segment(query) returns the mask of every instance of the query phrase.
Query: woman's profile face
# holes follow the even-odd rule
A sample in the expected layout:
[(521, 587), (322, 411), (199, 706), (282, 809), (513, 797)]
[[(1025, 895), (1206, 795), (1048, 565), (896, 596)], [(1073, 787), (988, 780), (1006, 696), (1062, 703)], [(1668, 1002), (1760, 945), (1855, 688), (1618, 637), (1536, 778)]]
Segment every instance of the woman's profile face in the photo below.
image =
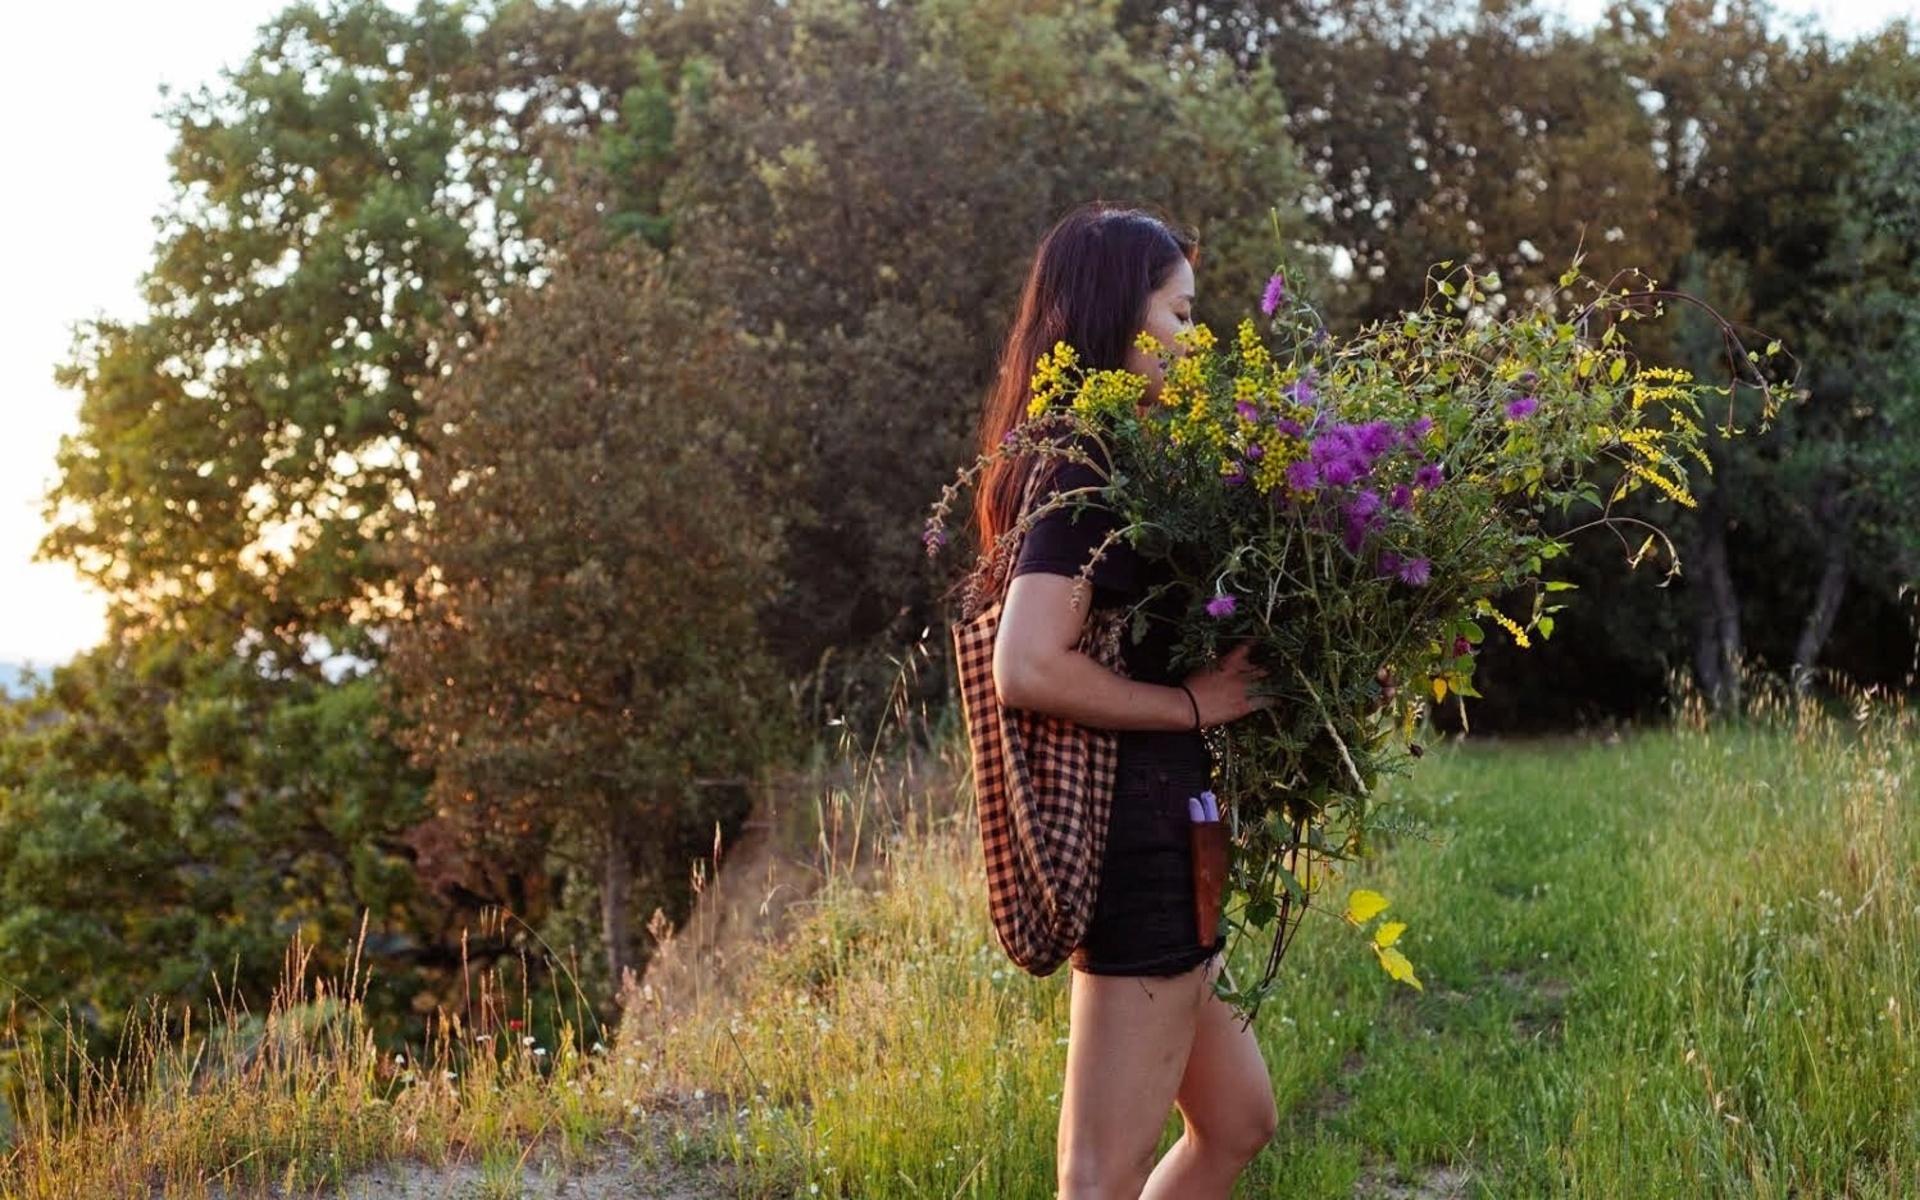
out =
[[(1161, 344), (1168, 359), (1184, 355), (1184, 350), (1174, 342), (1175, 333), (1192, 325), (1192, 307), (1194, 299), (1194, 274), (1190, 262), (1183, 256), (1160, 288), (1150, 294), (1142, 330), (1153, 335)], [(1164, 380), (1164, 374), (1159, 359), (1130, 344), (1127, 349), (1124, 364), (1127, 370), (1146, 377), (1148, 384), (1143, 402), (1147, 404), (1157, 402)]]

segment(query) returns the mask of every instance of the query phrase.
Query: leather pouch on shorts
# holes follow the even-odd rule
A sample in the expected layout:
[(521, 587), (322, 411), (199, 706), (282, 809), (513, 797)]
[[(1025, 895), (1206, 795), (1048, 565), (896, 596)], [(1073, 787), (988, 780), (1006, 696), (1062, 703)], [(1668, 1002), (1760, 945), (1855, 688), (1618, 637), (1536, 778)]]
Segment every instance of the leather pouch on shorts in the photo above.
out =
[(1214, 946), (1222, 908), (1228, 868), (1229, 840), (1225, 821), (1214, 820), (1189, 822), (1193, 863), (1194, 896), (1198, 944), (1203, 947)]

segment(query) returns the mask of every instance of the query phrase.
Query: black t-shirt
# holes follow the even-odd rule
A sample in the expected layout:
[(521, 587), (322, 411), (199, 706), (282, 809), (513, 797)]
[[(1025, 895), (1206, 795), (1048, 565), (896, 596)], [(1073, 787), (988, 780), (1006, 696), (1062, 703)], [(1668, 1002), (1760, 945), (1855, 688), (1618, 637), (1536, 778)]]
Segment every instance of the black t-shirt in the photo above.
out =
[[(1091, 494), (1086, 502), (1095, 506), (1076, 510), (1073, 498), (1038, 519), (1026, 534), (1009, 576), (1037, 571), (1072, 576), (1080, 572), (1107, 534), (1120, 526), (1120, 518)], [(1178, 588), (1166, 588), (1145, 605), (1146, 628), (1140, 641), (1132, 640), (1132, 622), (1122, 631), (1122, 660), (1130, 679), (1169, 685), (1180, 683), (1187, 672), (1170, 669), (1174, 628), (1182, 610)], [(1144, 559), (1123, 537), (1110, 544), (1092, 569), (1093, 607), (1129, 606), (1142, 598), (1150, 588), (1173, 581), (1173, 574), (1164, 562)], [(1037, 507), (1059, 492), (1104, 485), (1104, 476), (1091, 465), (1060, 458), (1038, 459), (1034, 469), (1050, 472), (1053, 481), (1041, 487), (1034, 501)], [(1098, 444), (1082, 438), (1075, 442), (1104, 464)]]

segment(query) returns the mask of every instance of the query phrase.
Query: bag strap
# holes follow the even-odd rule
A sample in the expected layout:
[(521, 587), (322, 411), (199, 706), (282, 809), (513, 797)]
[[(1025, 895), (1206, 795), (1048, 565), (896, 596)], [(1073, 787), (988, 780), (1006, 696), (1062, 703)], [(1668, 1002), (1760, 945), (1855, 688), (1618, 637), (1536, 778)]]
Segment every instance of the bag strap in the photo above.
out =
[(1022, 491), (1021, 501), (1015, 511), (1016, 530), (1012, 538), (991, 548), (967, 583), (961, 607), (962, 619), (969, 622), (975, 619), (993, 602), (1002, 598), (1013, 566), (1017, 561), (1027, 530), (1017, 528), (1017, 523), (1030, 510), (1045, 473), (1046, 457), (1037, 457), (1028, 472)]

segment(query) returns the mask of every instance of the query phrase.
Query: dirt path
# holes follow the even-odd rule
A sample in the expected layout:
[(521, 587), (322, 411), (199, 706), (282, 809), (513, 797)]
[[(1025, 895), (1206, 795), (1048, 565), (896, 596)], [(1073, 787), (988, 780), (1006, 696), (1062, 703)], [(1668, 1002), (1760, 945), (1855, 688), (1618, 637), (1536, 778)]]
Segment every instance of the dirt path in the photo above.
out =
[(557, 1163), (528, 1162), (518, 1171), (485, 1171), (475, 1163), (436, 1168), (425, 1164), (392, 1164), (351, 1180), (337, 1195), (350, 1200), (541, 1200), (601, 1200), (707, 1200), (729, 1194), (726, 1181), (717, 1173), (643, 1163), (625, 1149), (612, 1148), (603, 1156), (567, 1167)]
[[(461, 1161), (438, 1165), (422, 1161), (388, 1162), (356, 1174), (337, 1187), (317, 1192), (328, 1200), (716, 1200), (736, 1193), (730, 1170), (723, 1164), (678, 1163), (659, 1137), (646, 1152), (634, 1138), (622, 1137), (608, 1140), (568, 1163), (556, 1150), (535, 1148), (520, 1163)], [(276, 1186), (266, 1191), (210, 1189), (207, 1200), (292, 1200), (316, 1195), (309, 1191), (286, 1192)]]

